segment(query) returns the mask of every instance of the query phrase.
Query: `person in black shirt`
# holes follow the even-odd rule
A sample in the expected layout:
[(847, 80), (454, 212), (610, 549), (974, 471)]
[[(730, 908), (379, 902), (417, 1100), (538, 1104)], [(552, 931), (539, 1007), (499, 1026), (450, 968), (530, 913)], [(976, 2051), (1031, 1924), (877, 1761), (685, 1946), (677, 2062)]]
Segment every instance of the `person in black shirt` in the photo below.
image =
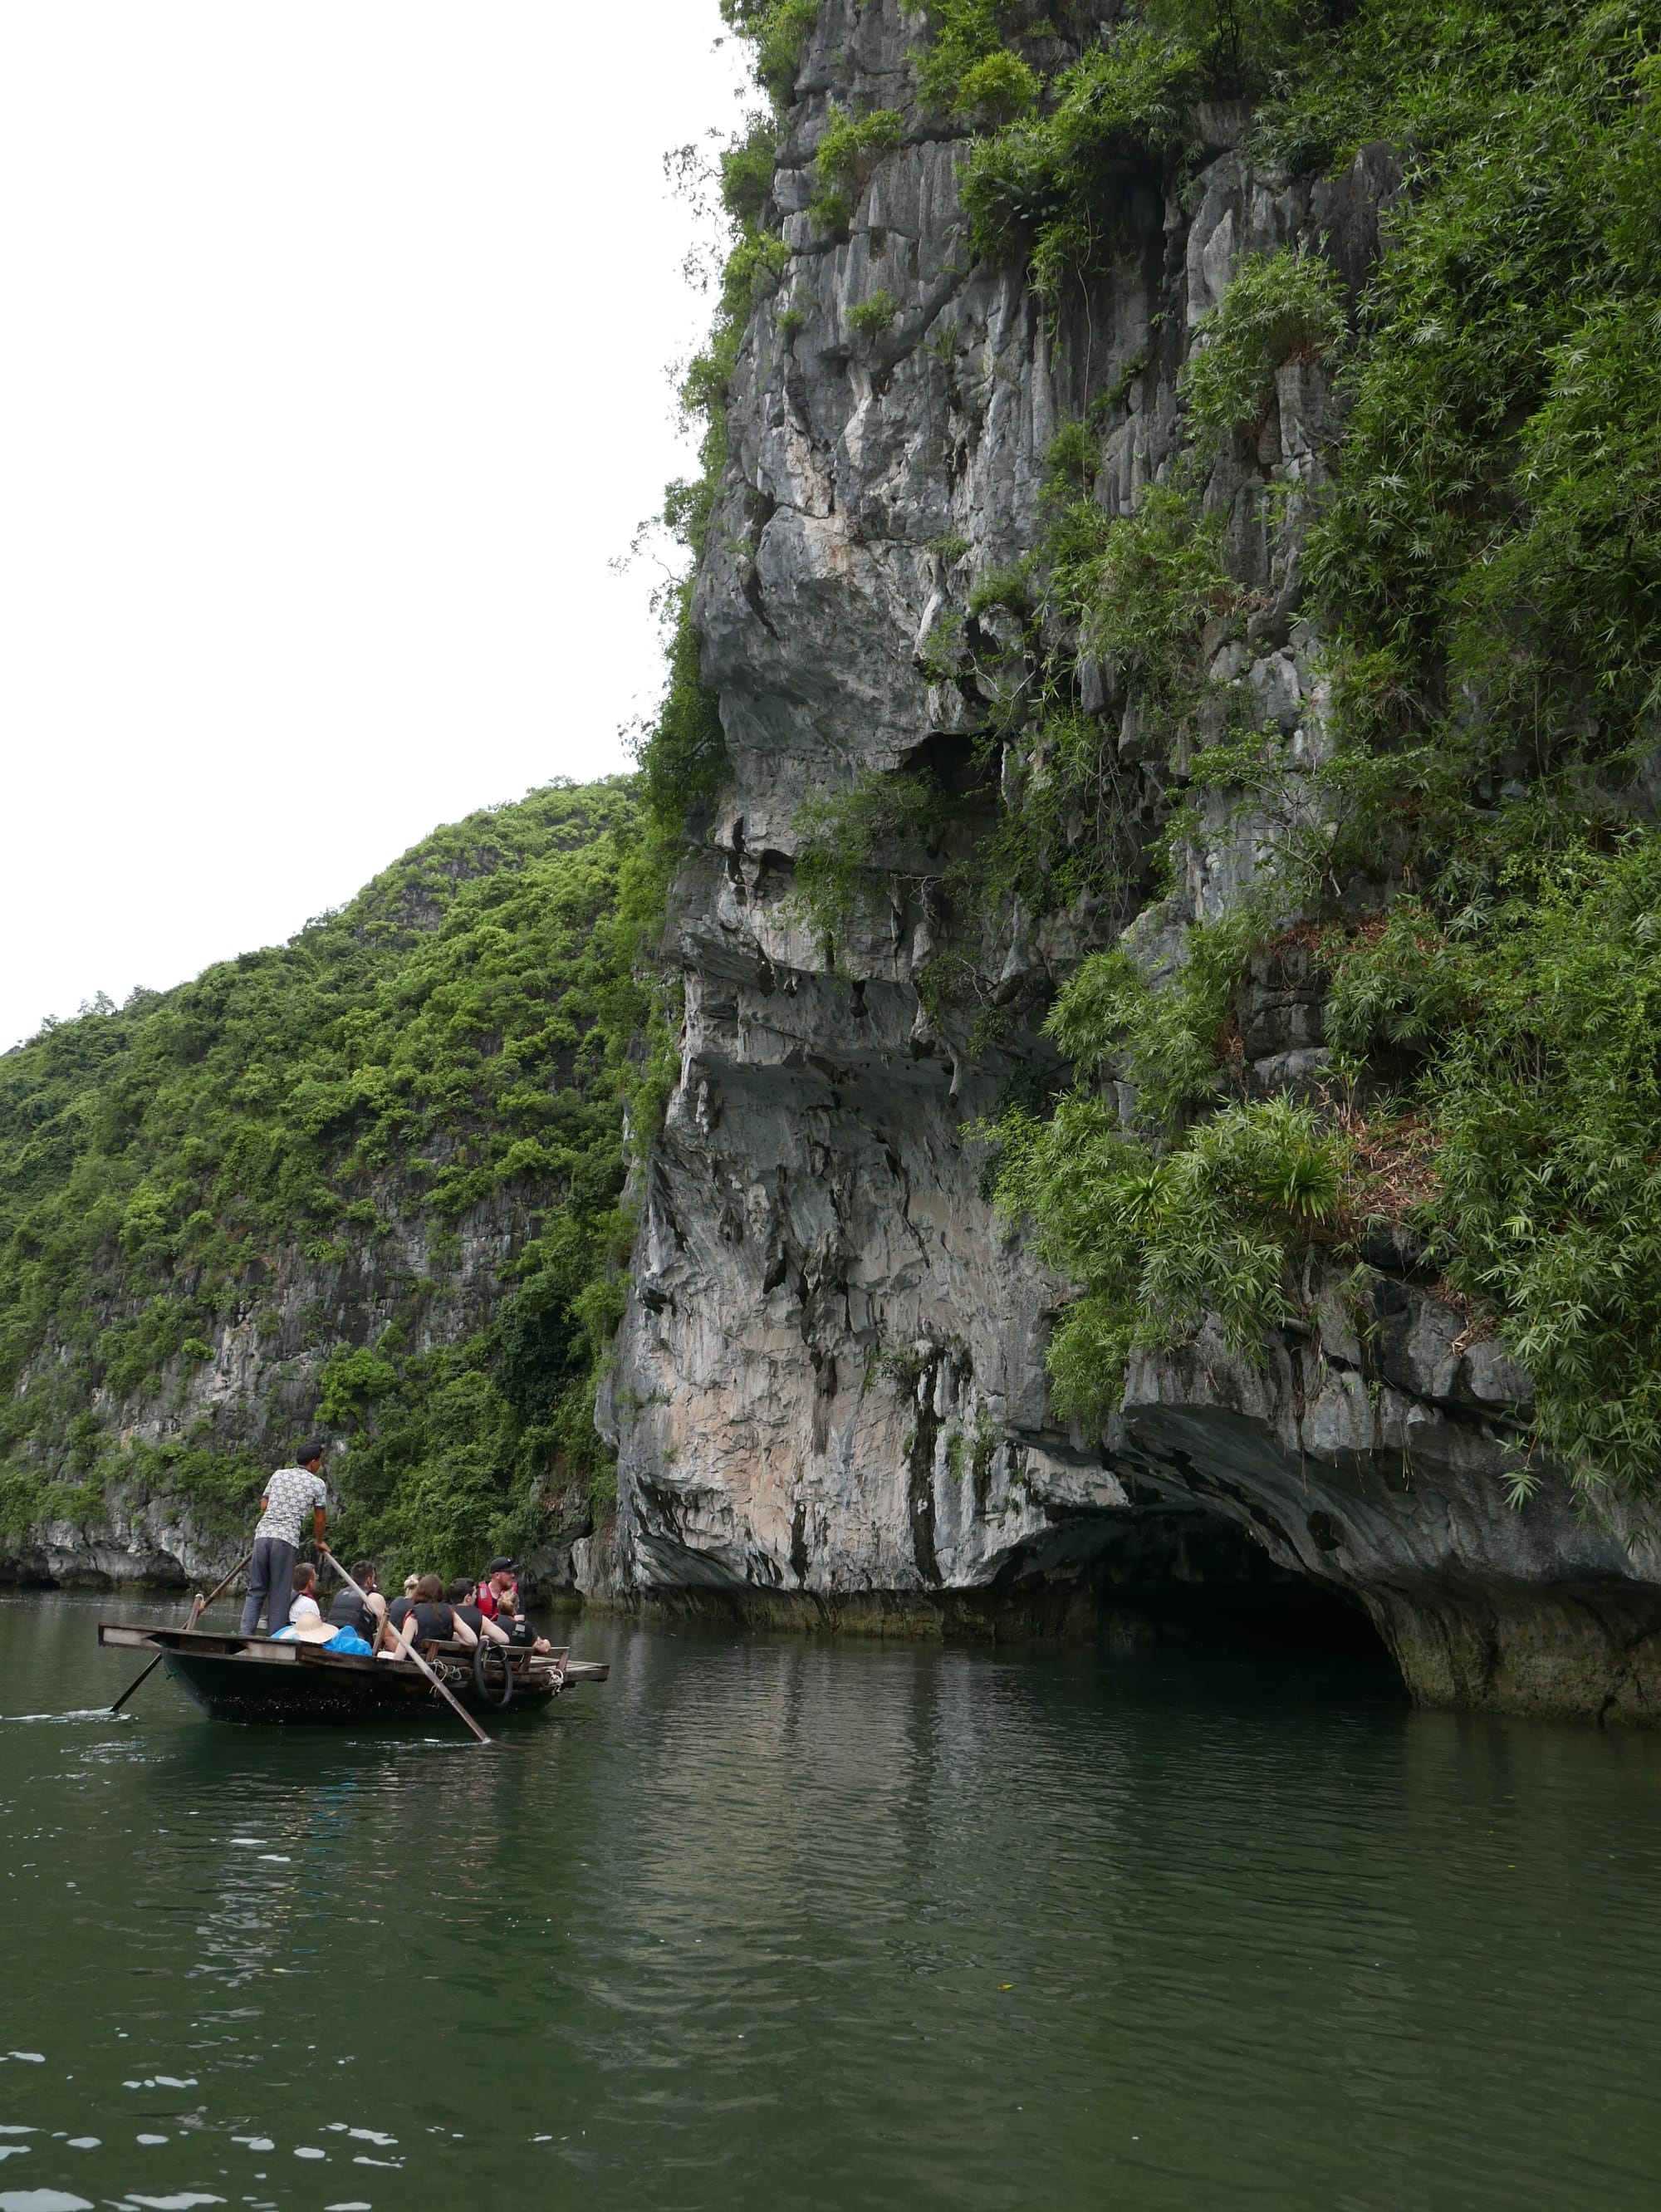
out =
[(476, 1640), (487, 1640), (500, 1645), (507, 1645), (511, 1640), (509, 1635), (496, 1621), (487, 1617), (475, 1601), (475, 1587), (470, 1578), (464, 1576), (454, 1578), (449, 1585), (448, 1600), (455, 1620), (464, 1624), (473, 1632)]
[(361, 1561), (352, 1569), (352, 1577), (364, 1595), (361, 1597), (349, 1584), (343, 1583), (336, 1590), (328, 1614), (328, 1620), (336, 1627), (349, 1626), (373, 1645), (379, 1627), (387, 1613), (386, 1602), (376, 1588), (376, 1571), (373, 1561)]
[(397, 1633), (403, 1626), (413, 1610), (415, 1601), (414, 1594), (419, 1578), (412, 1577), (407, 1580), (405, 1595), (394, 1600), (387, 1610), (382, 1632), (377, 1643), (374, 1656), (391, 1660), (402, 1658), (403, 1654)]
[(436, 1580), (411, 1575), (406, 1577), (403, 1595), (393, 1601), (387, 1611), (385, 1631), (377, 1654), (380, 1657), (395, 1661), (404, 1656), (398, 1632), (407, 1633), (413, 1640), (418, 1633), (415, 1615), (421, 1595), (423, 1579)]
[(415, 1642), (454, 1640), (470, 1649), (477, 1641), (476, 1634), (465, 1621), (458, 1620), (452, 1606), (444, 1600), (444, 1585), (437, 1575), (427, 1575), (420, 1578), (412, 1602), (400, 1618), (401, 1605), (395, 1605), (389, 1613), (389, 1623), (402, 1629), (406, 1638)]

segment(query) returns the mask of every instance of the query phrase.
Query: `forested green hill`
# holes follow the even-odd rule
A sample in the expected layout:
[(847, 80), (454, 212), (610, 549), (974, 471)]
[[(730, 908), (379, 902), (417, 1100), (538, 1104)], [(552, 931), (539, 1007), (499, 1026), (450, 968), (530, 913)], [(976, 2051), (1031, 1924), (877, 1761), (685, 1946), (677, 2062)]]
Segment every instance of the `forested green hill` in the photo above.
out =
[(0, 1061), (0, 1527), (15, 1541), (40, 1522), (98, 1522), (113, 1501), (158, 1498), (201, 1527), (241, 1522), (263, 1473), (315, 1429), (347, 1450), (330, 1463), (345, 1499), (342, 1540), (443, 1567), (469, 1564), (481, 1543), (532, 1543), (552, 1525), (579, 1526), (608, 1475), (591, 1419), (595, 1370), (621, 1294), (625, 1098), (644, 1081), (648, 996), (633, 981), (625, 878), (640, 848), (635, 787), (622, 778), (585, 787), (555, 787), (435, 832), (336, 912), (282, 945), (215, 965), (190, 984), (53, 1025)]

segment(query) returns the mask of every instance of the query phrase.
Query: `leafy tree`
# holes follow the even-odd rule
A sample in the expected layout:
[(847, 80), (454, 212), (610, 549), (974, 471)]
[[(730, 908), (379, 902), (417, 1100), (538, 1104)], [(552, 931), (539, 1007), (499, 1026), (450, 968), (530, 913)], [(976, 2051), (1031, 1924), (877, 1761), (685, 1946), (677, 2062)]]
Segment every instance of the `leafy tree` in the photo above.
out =
[[(535, 1533), (549, 1486), (584, 1490), (603, 1468), (590, 1412), (603, 1342), (584, 1294), (620, 1257), (623, 1103), (649, 1079), (639, 1056), (651, 995), (633, 974), (637, 932), (624, 915), (624, 882), (640, 847), (638, 798), (622, 779), (583, 789), (559, 786), (435, 833), (348, 905), (282, 945), (216, 965), (191, 984), (51, 1026), (0, 1064), (0, 1371), (6, 1384), (1, 1506), (13, 1528), (50, 1510), (100, 1510), (106, 1484), (189, 1497), (207, 1516), (243, 1516), (259, 1480), (249, 1440), (274, 1428), (266, 1409), (230, 1405), (176, 1443), (148, 1449), (121, 1437), (240, 1326), (288, 1358), (324, 1348), (311, 1414), (349, 1439), (342, 1534), (348, 1543), (439, 1547), (449, 1566), (510, 1523)], [(397, 1299), (393, 1321), (301, 1322), (282, 1304), (282, 1279), (295, 1262), (343, 1285), (366, 1265)], [(457, 1227), (482, 1206), (516, 1228), (517, 1253), (503, 1270), (524, 1285), (498, 1319), (453, 1276)], [(553, 1279), (568, 1322), (548, 1389), (531, 1390), (520, 1304), (534, 1310)], [(467, 1511), (430, 1525), (412, 1499), (436, 1494), (450, 1453), (466, 1467)], [(294, 1442), (277, 1417), (267, 1456)], [(412, 1245), (426, 1257), (419, 1273), (400, 1255)]]

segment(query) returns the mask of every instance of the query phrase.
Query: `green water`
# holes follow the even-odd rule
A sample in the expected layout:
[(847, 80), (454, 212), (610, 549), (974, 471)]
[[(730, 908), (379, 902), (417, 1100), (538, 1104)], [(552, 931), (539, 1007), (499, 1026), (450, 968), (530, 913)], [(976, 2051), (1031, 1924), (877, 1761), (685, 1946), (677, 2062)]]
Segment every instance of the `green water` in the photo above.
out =
[(899, 1650), (582, 1626), (578, 1651), (612, 1661), (612, 1676), (474, 1751), (452, 1723), (420, 1736), (246, 1730), (209, 1723), (159, 1674), (122, 1722), (94, 1712), (133, 1672), (130, 1655), (97, 1650), (94, 1600), (12, 1596), (0, 1611), (0, 2212), (70, 2212), (74, 2205), (280, 2207), (803, 2207), (1410, 2208), (1653, 2207), (1661, 2198), (1661, 1916), (1657, 1916), (1661, 1741), (1411, 1712), (1380, 1674), (1331, 1664)]

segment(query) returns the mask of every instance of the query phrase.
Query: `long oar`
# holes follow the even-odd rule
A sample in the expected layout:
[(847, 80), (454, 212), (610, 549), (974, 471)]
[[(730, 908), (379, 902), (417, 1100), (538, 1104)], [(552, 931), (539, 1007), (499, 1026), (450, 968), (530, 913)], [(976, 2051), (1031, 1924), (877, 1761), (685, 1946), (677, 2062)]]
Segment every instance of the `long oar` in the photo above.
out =
[[(191, 1630), (201, 1615), (252, 1563), (252, 1553), (231, 1571), (207, 1597), (197, 1594), (185, 1625), (185, 1631)], [(158, 1653), (110, 1708), (111, 1715), (117, 1713), (160, 1663), (165, 1654)]]
[[(413, 1660), (440, 1696), (448, 1703), (480, 1743), (488, 1747), (492, 1740), (465, 1710), (403, 1631), (389, 1623), (388, 1626), (403, 1656)], [(322, 1554), (336, 1569), (346, 1583), (363, 1600), (367, 1596), (330, 1549), (324, 1548)]]

